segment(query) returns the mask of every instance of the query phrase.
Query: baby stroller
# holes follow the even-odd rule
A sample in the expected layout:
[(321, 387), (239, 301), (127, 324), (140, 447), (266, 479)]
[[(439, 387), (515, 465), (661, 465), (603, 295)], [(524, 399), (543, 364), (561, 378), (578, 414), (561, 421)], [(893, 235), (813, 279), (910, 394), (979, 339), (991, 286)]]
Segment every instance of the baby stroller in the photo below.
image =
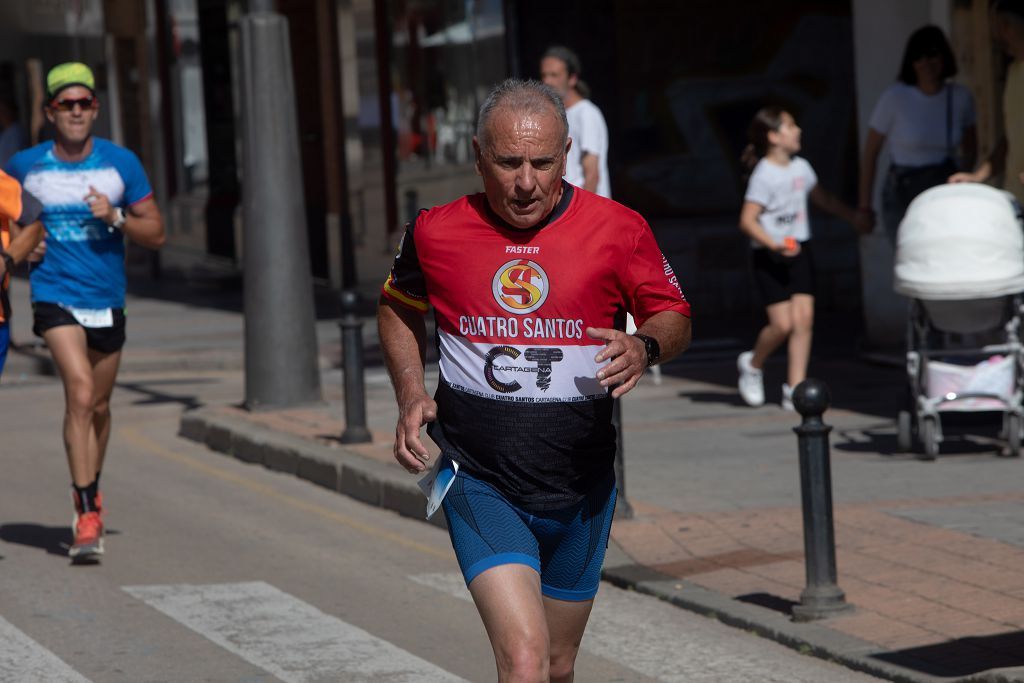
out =
[(1008, 455), (1018, 456), (1021, 447), (1024, 350), (1021, 340), (1021, 321), (1024, 310), (1024, 239), (1019, 206), (1010, 194), (983, 184), (940, 185), (922, 193), (912, 201), (898, 230), (895, 262), (894, 289), (912, 300), (908, 319), (906, 364), (909, 387), (907, 409), (900, 412), (896, 423), (899, 450), (911, 452), (916, 434), (924, 451), (921, 459), (934, 460), (943, 439), (941, 415), (948, 412), (1001, 411)]

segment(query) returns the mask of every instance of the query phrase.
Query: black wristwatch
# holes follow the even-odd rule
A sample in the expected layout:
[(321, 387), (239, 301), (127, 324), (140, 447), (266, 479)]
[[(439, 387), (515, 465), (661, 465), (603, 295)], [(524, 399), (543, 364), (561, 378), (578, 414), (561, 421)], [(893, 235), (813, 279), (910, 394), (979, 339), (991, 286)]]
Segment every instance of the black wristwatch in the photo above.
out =
[(647, 368), (657, 364), (660, 358), (660, 346), (657, 340), (650, 336), (638, 333), (632, 335), (644, 342), (646, 354), (647, 354)]

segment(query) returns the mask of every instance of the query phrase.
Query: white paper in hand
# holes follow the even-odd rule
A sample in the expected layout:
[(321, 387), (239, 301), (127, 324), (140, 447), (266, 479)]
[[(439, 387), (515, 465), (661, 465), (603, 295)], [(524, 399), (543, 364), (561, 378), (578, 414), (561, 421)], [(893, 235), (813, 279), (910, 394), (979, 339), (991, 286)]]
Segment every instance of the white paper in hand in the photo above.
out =
[(442, 453), (438, 458), (430, 472), (417, 483), (427, 499), (426, 518), (430, 519), (440, 506), (446, 494), (453, 483), (459, 468), (458, 463)]

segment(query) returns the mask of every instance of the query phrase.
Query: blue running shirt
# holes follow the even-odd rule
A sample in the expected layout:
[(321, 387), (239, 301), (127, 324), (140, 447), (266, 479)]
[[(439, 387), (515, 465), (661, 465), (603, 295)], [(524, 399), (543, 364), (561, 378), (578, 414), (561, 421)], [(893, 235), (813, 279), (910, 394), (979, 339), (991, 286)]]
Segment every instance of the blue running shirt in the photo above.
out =
[(54, 153), (52, 140), (15, 154), (9, 161), (6, 171), (22, 183), (23, 187), (37, 197), (44, 207), (41, 217), (46, 229), (47, 252), (43, 260), (32, 268), (30, 279), (32, 300), (82, 308), (119, 308), (124, 306), (125, 291), (124, 240), (122, 232), (93, 217), (85, 198), (91, 186), (108, 196), (112, 205), (125, 208), (152, 196), (152, 190), (140, 161), (134, 153), (107, 140), (94, 137), (92, 153), (85, 159), (76, 163), (61, 160)]

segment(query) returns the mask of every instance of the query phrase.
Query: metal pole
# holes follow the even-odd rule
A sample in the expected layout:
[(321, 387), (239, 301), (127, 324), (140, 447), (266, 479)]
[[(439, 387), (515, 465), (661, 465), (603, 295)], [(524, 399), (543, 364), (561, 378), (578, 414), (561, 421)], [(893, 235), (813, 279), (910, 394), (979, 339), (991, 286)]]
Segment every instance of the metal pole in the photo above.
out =
[(341, 296), (342, 317), (340, 321), (343, 349), (344, 397), (346, 425), (340, 439), (341, 443), (364, 443), (372, 440), (371, 434), (366, 425), (366, 405), (364, 385), (362, 322), (357, 315), (358, 294), (352, 290), (345, 290)]
[(313, 294), (290, 47), (287, 20), (272, 11), (273, 2), (250, 2), (251, 12), (241, 19), (241, 84), (244, 131), (243, 221), (244, 229), (245, 405), (251, 409), (283, 407), (321, 401)]
[(616, 484), (618, 490), (614, 518), (619, 519), (633, 519), (634, 511), (626, 495), (625, 467), (624, 462), (624, 440), (623, 436), (621, 399), (613, 399), (612, 423), (616, 431), (617, 438), (614, 465)]
[(845, 601), (845, 595), (837, 584), (837, 580), (828, 435), (832, 427), (823, 423), (822, 416), (830, 402), (829, 389), (823, 381), (808, 378), (797, 386), (793, 394), (793, 405), (803, 418), (802, 424), (794, 429), (798, 437), (804, 536), (805, 564), (807, 585), (800, 595), (800, 604), (792, 607), (794, 621), (808, 621), (829, 617), (853, 608)]

